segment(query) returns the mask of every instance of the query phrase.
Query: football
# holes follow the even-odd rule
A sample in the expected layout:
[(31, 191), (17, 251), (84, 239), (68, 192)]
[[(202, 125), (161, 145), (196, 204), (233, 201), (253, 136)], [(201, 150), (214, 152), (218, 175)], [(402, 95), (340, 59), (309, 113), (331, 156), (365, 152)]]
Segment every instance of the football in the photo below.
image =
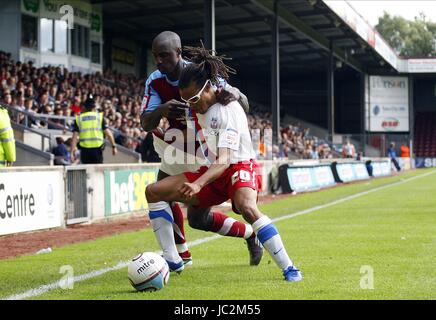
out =
[(147, 252), (140, 254), (131, 260), (128, 267), (128, 277), (131, 284), (137, 291), (149, 291), (151, 292), (161, 290), (168, 283), (170, 274), (168, 265), (164, 258), (157, 254), (152, 252)]

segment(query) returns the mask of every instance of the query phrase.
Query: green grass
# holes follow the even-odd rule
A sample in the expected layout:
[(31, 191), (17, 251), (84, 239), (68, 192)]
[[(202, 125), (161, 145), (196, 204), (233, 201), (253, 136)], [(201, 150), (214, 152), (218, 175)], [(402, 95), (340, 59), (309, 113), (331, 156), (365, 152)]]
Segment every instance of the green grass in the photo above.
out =
[[(321, 210), (276, 223), (288, 252), (295, 263), (304, 273), (304, 280), (299, 283), (287, 283), (282, 280), (281, 273), (266, 253), (259, 267), (249, 267), (245, 243), (242, 239), (222, 238), (190, 248), (194, 258), (194, 265), (188, 268), (180, 275), (171, 274), (170, 281), (166, 289), (153, 293), (137, 293), (131, 287), (126, 277), (127, 267), (85, 281), (76, 283), (73, 290), (56, 289), (34, 298), (41, 299), (206, 299), (436, 299), (436, 275), (435, 267), (436, 255), (436, 174), (394, 186)], [(140, 232), (133, 232), (53, 249), (53, 253), (47, 255), (29, 256), (0, 261), (0, 299), (61, 279), (60, 266), (72, 265), (76, 276), (115, 265), (121, 261), (126, 261), (141, 252), (158, 250), (152, 231), (148, 229)], [(423, 174), (432, 170), (422, 170), (388, 178), (374, 180), (279, 200), (261, 207), (264, 213), (274, 218), (323, 204), (384, 185)], [(362, 266), (371, 266), (374, 271), (374, 290), (364, 290), (360, 288)], [(187, 228), (187, 237), (190, 241), (214, 235)]]

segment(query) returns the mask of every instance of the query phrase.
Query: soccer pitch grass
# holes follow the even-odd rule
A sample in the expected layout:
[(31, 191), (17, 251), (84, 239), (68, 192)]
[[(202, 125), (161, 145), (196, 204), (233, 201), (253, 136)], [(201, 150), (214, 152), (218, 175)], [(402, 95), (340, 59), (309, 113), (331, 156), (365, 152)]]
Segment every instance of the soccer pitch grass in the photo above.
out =
[[(59, 281), (65, 275), (60, 273), (61, 267), (67, 265), (73, 268), (75, 276), (82, 281), (75, 281), (73, 290), (54, 289), (35, 296), (25, 296), (32, 299), (72, 299), (187, 300), (191, 299), (206, 300), (213, 299), (242, 300), (335, 299), (436, 299), (436, 170), (423, 170), (405, 173), (399, 176), (373, 180), (283, 199), (261, 206), (261, 210), (273, 219), (347, 198), (342, 202), (302, 215), (275, 222), (291, 257), (304, 274), (304, 281), (297, 283), (288, 283), (283, 280), (281, 272), (266, 252), (260, 266), (249, 267), (245, 240), (222, 237), (191, 246), (194, 262), (193, 266), (186, 268), (181, 275), (171, 274), (169, 283), (162, 291), (151, 293), (136, 293), (127, 280), (127, 266), (97, 276), (92, 272), (112, 267), (121, 262), (126, 262), (139, 253), (159, 250), (151, 229), (108, 237), (93, 241), (56, 248), (51, 254), (27, 256), (0, 261), (0, 298), (6, 298)], [(211, 237), (215, 234), (187, 229), (186, 234), (189, 241)], [(373, 270), (373, 289), (361, 289), (361, 283), (370, 285), (368, 270)], [(387, 188), (353, 198), (349, 197), (383, 186)], [(89, 279), (82, 279), (82, 275), (90, 273)]]

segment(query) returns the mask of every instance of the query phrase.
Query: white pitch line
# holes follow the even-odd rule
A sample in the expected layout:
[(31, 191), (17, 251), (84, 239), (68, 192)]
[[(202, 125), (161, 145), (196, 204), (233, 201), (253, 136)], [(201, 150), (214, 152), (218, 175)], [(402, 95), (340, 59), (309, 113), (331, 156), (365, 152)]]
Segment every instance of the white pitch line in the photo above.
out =
[[(436, 170), (421, 175), (406, 179), (356, 194), (322, 205), (317, 206), (301, 211), (274, 219), (273, 222), (276, 222), (289, 219), (317, 211), (349, 201), (375, 192), (407, 183), (411, 181), (429, 176), (436, 173)], [(60, 288), (60, 281), (58, 281), (50, 284), (41, 286), (22, 293), (10, 296), (1, 300), (23, 300), (38, 296), (53, 290)], [(130, 261), (121, 262), (112, 267), (98, 270), (82, 275), (74, 277), (73, 282), (74, 283), (85, 281), (113, 271), (119, 270), (127, 267)], [(223, 237), (219, 235), (203, 238), (188, 242), (188, 246), (191, 247), (222, 238)]]
[(279, 217), (272, 221), (275, 222), (292, 218), (309, 213), (323, 209), (343, 203), (363, 196), (388, 188), (397, 186), (408, 182), (428, 176), (436, 173), (436, 170), (417, 176), (399, 181), (373, 189), (356, 194), (322, 205), (313, 207), (299, 212)]
[[(53, 290), (60, 288), (61, 280), (47, 285), (44, 285), (34, 289), (32, 289), (21, 294), (13, 295), (1, 300), (22, 300), (38, 296)], [(127, 267), (129, 262), (121, 262), (115, 266), (108, 268), (98, 270), (82, 275), (73, 278), (73, 283), (84, 281), (89, 279), (94, 278), (109, 272), (118, 270)]]

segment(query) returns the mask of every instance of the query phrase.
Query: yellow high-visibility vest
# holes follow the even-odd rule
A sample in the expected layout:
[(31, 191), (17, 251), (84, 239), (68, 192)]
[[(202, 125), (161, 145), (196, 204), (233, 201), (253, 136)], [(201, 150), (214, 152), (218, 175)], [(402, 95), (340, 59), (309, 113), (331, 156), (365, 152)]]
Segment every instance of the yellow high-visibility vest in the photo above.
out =
[(104, 134), (102, 129), (103, 121), (103, 113), (91, 112), (86, 112), (76, 116), (76, 120), (79, 130), (79, 143), (82, 148), (100, 148), (104, 143)]
[(0, 167), (4, 167), (6, 164), (6, 162), (16, 162), (16, 150), (14, 137), (13, 130), (11, 126), (9, 115), (6, 109), (0, 106)]

